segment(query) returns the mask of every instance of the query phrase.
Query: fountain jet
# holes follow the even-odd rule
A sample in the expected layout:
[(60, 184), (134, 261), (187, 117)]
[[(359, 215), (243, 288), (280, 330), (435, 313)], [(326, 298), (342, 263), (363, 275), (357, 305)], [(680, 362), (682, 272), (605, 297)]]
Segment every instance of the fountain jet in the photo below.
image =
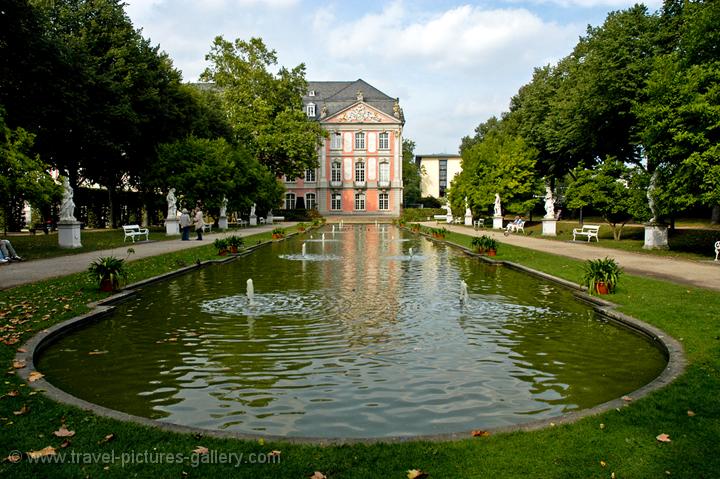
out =
[(251, 305), (255, 304), (254, 303), (254, 289), (253, 280), (248, 278), (247, 283), (246, 290), (246, 294), (248, 299), (248, 303)]
[(302, 256), (305, 257), (306, 255), (306, 244), (307, 243), (303, 242), (302, 247)]
[(466, 281), (462, 280), (461, 279), (460, 286), (460, 301), (461, 305), (466, 305), (469, 300), (469, 298)]

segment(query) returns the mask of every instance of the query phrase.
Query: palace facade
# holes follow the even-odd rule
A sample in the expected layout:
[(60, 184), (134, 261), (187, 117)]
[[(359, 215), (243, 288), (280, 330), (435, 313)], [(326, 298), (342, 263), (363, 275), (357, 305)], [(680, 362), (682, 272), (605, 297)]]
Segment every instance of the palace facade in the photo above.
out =
[(304, 177), (286, 180), (285, 209), (295, 209), (302, 200), (306, 209), (315, 208), (323, 215), (384, 216), (399, 217), (403, 196), (402, 163), (402, 135), (404, 116), (398, 100), (389, 96), (359, 78), (355, 81), (308, 82), (308, 90), (303, 99), (305, 111), (308, 117), (319, 122), (329, 134), (319, 151), (319, 168), (306, 171)]

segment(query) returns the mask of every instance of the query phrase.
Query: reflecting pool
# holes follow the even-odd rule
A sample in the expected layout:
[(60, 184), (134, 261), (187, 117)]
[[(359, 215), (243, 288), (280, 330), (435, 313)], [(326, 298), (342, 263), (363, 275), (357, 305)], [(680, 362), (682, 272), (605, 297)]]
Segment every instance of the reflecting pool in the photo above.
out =
[[(53, 384), (80, 398), (128, 413), (196, 427), (295, 437), (380, 437), (448, 433), (524, 423), (596, 405), (631, 392), (655, 378), (667, 364), (663, 353), (644, 338), (603, 320), (561, 287), (509, 269), (487, 265), (451, 247), (388, 226), (348, 225), (334, 235), (326, 228), (324, 242), (317, 231), (265, 246), (231, 263), (211, 266), (141, 289), (140, 293), (118, 306), (113, 315), (61, 338), (40, 355), (38, 367)], [(246, 295), (247, 279), (253, 279), (254, 291), (252, 305)]]

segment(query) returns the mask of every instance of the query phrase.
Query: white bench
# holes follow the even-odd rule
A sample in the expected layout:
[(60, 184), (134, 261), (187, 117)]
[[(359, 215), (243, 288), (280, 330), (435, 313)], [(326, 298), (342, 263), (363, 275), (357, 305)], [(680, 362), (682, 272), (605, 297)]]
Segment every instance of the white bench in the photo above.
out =
[(132, 238), (132, 241), (135, 242), (135, 237), (145, 235), (147, 241), (149, 238), (149, 229), (145, 228), (141, 228), (139, 225), (135, 224), (135, 225), (123, 225), (124, 234), (124, 238), (123, 243), (128, 237)]
[(204, 223), (202, 229), (204, 233), (211, 233), (212, 225), (212, 223)]
[(720, 241), (717, 241), (714, 246), (715, 252), (715, 261), (718, 261), (718, 258), (720, 254)]
[(484, 228), (484, 219), (480, 218), (481, 219), (474, 220), (473, 223), (473, 227), (476, 229)]
[(517, 223), (513, 222), (508, 223), (506, 229), (508, 233), (513, 232), (517, 233), (521, 231), (524, 235), (524, 228), (525, 220), (521, 220)]
[(581, 228), (573, 228), (573, 241), (575, 241), (577, 236), (586, 236), (588, 243), (594, 237), (598, 243), (599, 242), (598, 235), (600, 225), (585, 225)]

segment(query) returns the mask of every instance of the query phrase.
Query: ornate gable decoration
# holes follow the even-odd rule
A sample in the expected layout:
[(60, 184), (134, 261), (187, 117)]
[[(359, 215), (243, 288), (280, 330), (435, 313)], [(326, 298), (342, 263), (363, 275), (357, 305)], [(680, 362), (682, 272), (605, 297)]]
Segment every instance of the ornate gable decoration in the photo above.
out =
[(379, 123), (383, 122), (383, 117), (378, 114), (374, 109), (368, 108), (364, 103), (360, 103), (337, 116), (334, 120), (341, 123), (353, 122), (354, 123)]

